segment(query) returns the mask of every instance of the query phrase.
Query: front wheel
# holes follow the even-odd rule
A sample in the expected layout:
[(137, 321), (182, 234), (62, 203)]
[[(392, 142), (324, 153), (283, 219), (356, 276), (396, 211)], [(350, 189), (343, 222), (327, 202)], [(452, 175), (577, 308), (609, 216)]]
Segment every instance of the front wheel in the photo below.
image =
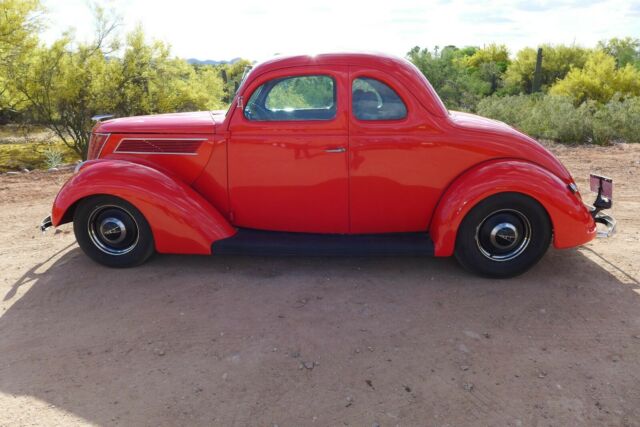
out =
[(489, 277), (506, 278), (522, 274), (539, 261), (550, 245), (552, 233), (551, 223), (545, 209), (534, 199), (518, 193), (502, 193), (489, 197), (478, 204), (466, 215), (459, 228), (456, 241), (455, 257), (463, 267), (473, 272)]
[(117, 197), (104, 195), (87, 198), (78, 205), (74, 214), (74, 231), (78, 244), (88, 256), (98, 263), (112, 267), (129, 267), (141, 264), (147, 260), (154, 252), (154, 243), (151, 229), (145, 218), (133, 205)]

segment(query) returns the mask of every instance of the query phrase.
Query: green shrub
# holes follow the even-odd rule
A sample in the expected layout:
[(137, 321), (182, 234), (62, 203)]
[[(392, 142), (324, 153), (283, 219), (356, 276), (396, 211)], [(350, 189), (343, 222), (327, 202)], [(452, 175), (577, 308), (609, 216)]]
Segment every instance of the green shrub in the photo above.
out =
[(588, 143), (592, 142), (601, 144), (615, 141), (640, 142), (640, 97), (631, 97), (621, 100), (619, 96), (604, 105), (591, 101), (584, 102), (578, 106), (574, 105), (572, 98), (550, 95), (517, 95), (500, 97), (496, 96), (485, 98), (478, 105), (478, 114), (505, 122), (536, 138), (552, 140), (567, 143)]
[(593, 126), (594, 138), (596, 142), (603, 143), (616, 140), (621, 140), (625, 142), (640, 142), (640, 97), (632, 97), (621, 101), (616, 97), (613, 99), (595, 113), (594, 117)]

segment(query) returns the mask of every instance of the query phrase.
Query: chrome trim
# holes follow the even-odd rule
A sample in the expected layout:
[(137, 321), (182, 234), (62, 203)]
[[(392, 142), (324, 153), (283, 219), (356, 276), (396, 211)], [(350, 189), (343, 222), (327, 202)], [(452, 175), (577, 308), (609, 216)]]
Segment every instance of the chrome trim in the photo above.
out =
[(146, 141), (150, 140), (169, 141), (198, 141), (203, 142), (209, 140), (206, 138), (157, 138), (124, 138), (120, 141), (112, 153), (129, 154), (138, 154), (145, 155), (149, 154), (156, 155), (178, 155), (195, 156), (199, 154), (197, 152), (193, 153), (177, 152), (145, 152), (123, 151), (118, 151), (121, 144), (125, 141)]
[(110, 119), (116, 116), (113, 114), (104, 114), (102, 115), (96, 115), (91, 117), (91, 120), (94, 121), (99, 122), (106, 119)]
[(616, 234), (617, 223), (615, 219), (611, 216), (598, 212), (594, 218), (594, 221), (597, 223), (604, 224), (607, 229), (605, 230), (597, 230), (597, 238), (607, 238), (611, 237)]
[(333, 148), (325, 149), (325, 152), (328, 153), (342, 153), (346, 152), (346, 148), (344, 147), (336, 147), (338, 148)]
[(568, 187), (573, 194), (574, 192), (574, 194), (578, 192), (578, 188), (575, 182), (571, 182), (568, 186)]
[(110, 138), (111, 134), (109, 133), (94, 133), (94, 135), (100, 135), (105, 136), (106, 134), (106, 137), (95, 159), (99, 159), (104, 148), (107, 144), (107, 143)]

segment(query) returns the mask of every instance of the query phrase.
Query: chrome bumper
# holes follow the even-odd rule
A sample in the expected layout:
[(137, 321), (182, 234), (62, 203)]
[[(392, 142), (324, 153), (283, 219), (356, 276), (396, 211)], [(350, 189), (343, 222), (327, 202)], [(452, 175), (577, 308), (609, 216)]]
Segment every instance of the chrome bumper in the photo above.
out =
[(48, 228), (52, 227), (53, 226), (51, 216), (47, 216), (47, 217), (43, 219), (40, 225), (40, 229), (43, 234)]
[(597, 230), (597, 238), (606, 238), (610, 237), (614, 235), (616, 231), (616, 220), (612, 217), (601, 212), (599, 212), (593, 217), (596, 223), (604, 224), (606, 226), (606, 230)]

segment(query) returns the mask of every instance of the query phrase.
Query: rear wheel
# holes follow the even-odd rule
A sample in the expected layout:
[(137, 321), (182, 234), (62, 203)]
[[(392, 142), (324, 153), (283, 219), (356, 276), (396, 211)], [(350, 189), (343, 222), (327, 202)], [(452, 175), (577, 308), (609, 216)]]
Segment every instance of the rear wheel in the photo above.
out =
[(482, 201), (469, 212), (460, 225), (456, 241), (455, 256), (462, 266), (471, 271), (485, 276), (501, 278), (512, 277), (523, 273), (537, 263), (547, 250), (551, 241), (552, 227), (545, 209), (534, 199), (518, 193), (502, 193), (490, 197)]
[(141, 264), (147, 260), (154, 252), (154, 245), (152, 233), (149, 225), (145, 218), (133, 205), (117, 197), (104, 195), (92, 197), (84, 200), (77, 207), (74, 214), (74, 232), (79, 245), (88, 256), (99, 263), (112, 267), (129, 267)]

